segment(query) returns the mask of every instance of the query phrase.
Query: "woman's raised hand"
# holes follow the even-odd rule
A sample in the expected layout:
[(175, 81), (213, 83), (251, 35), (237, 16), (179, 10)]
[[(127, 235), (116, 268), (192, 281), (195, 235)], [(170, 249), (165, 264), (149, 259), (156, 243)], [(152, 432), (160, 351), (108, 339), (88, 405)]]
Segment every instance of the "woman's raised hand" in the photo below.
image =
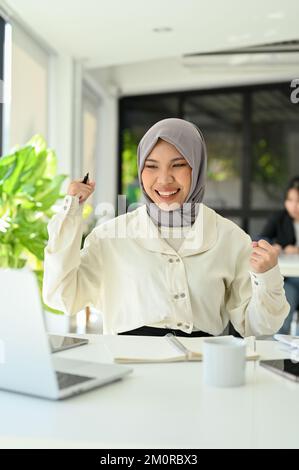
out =
[(250, 259), (250, 264), (253, 271), (257, 273), (262, 273), (267, 271), (277, 265), (278, 261), (278, 250), (265, 240), (261, 239), (262, 240), (252, 242), (252, 251)]
[(81, 204), (87, 200), (90, 195), (94, 192), (95, 186), (95, 181), (88, 181), (87, 183), (83, 183), (81, 178), (81, 180), (73, 180), (69, 185), (67, 190), (67, 194), (73, 196), (78, 196), (79, 198), (79, 203)]

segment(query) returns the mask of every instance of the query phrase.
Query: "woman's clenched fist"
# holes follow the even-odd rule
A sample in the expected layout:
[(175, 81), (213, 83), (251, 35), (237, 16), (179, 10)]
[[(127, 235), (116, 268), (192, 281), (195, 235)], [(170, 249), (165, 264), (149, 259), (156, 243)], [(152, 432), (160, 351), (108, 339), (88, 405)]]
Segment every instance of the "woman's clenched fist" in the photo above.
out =
[(82, 183), (82, 180), (73, 180), (69, 185), (67, 190), (67, 194), (73, 196), (78, 196), (79, 198), (79, 203), (81, 204), (87, 200), (90, 195), (94, 192), (95, 186), (95, 181), (89, 181), (85, 184), (86, 183)]
[(262, 239), (257, 242), (255, 241), (252, 242), (252, 251), (250, 259), (250, 262), (252, 270), (257, 273), (262, 273), (267, 271), (277, 265), (278, 261), (278, 250), (270, 244), (265, 240)]

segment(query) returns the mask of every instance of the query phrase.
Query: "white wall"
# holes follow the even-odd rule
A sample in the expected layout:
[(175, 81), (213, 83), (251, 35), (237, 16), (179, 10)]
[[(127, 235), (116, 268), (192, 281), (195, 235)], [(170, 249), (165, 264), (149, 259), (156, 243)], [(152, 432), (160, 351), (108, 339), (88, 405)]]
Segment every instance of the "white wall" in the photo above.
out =
[(118, 151), (118, 103), (117, 96), (106, 93), (103, 98), (100, 110), (99, 133), (99, 152), (97, 162), (97, 178), (96, 201), (101, 202), (106, 202), (114, 205), (117, 197), (117, 173)]
[(22, 24), (13, 20), (12, 25), (13, 46), (12, 51), (12, 69), (10, 73), (12, 101), (7, 109), (7, 117), (9, 121), (6, 126), (5, 145), (7, 151), (16, 144), (22, 145), (35, 133), (42, 133), (47, 141), (49, 146), (56, 151), (58, 160), (58, 173), (70, 175), (63, 184), (62, 191), (66, 191), (70, 180), (81, 176), (83, 155), (82, 116), (82, 92), (84, 79), (89, 80), (100, 101), (98, 120), (99, 136), (97, 144), (96, 167), (98, 177), (94, 200), (94, 208), (98, 202), (116, 203), (117, 173), (118, 111), (117, 90), (111, 85), (105, 87), (99, 81), (95, 82), (85, 73), (82, 62), (73, 58), (64, 52), (51, 49)]
[(98, 141), (96, 159), (96, 178), (95, 203), (102, 202), (106, 202), (114, 205), (117, 198), (117, 171), (118, 149), (118, 90), (112, 83), (108, 83), (100, 77), (95, 81), (89, 71), (84, 74), (84, 78), (89, 86), (99, 96), (99, 102)]
[[(10, 82), (11, 96), (9, 103), (5, 105), (5, 131), (4, 140), (6, 153), (15, 145), (23, 145), (34, 133), (40, 133), (46, 138), (48, 145), (56, 151), (58, 159), (58, 172), (73, 175), (73, 150), (74, 144), (73, 131), (75, 115), (74, 108), (75, 63), (72, 57), (58, 51), (54, 51), (49, 45), (42, 41), (24, 25), (14, 19), (7, 18), (11, 25), (12, 46), (9, 55), (12, 59), (7, 61), (7, 78)], [(62, 190), (66, 188), (68, 182), (66, 181)]]
[(49, 54), (27, 34), (15, 24), (12, 29), (11, 72), (11, 101), (9, 134), (7, 137), (6, 144), (9, 149), (18, 145), (23, 146), (35, 133), (41, 133), (47, 140), (48, 134), (48, 72)]
[(72, 157), (73, 137), (72, 133), (73, 121), (73, 74), (74, 70), (72, 57), (58, 53), (51, 57), (50, 70), (50, 91), (49, 89), (50, 101), (49, 132), (48, 144), (56, 151), (58, 159), (58, 173), (72, 174)]

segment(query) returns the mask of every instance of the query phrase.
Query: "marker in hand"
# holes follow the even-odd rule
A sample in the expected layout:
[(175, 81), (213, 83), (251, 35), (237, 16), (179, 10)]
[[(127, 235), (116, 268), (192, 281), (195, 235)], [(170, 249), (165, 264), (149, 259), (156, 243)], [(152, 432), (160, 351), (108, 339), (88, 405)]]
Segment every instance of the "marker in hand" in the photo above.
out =
[(89, 197), (94, 191), (95, 187), (95, 181), (91, 181), (89, 178), (89, 172), (83, 177), (85, 178), (81, 179), (73, 180), (70, 184), (66, 193), (72, 196), (77, 196), (79, 199), (79, 204), (81, 204), (86, 201)]
[(83, 178), (82, 183), (86, 184), (88, 180), (89, 176), (89, 172), (84, 176), (84, 180)]

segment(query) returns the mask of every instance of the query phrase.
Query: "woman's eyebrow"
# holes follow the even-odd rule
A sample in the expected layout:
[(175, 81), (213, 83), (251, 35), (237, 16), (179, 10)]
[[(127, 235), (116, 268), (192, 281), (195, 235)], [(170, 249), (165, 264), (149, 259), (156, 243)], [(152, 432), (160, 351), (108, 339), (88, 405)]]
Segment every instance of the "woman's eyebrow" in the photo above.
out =
[[(171, 162), (181, 160), (185, 160), (184, 157), (178, 157), (171, 159)], [(152, 158), (148, 158), (147, 157), (146, 162), (151, 162), (149, 161), (159, 163), (158, 161)]]

